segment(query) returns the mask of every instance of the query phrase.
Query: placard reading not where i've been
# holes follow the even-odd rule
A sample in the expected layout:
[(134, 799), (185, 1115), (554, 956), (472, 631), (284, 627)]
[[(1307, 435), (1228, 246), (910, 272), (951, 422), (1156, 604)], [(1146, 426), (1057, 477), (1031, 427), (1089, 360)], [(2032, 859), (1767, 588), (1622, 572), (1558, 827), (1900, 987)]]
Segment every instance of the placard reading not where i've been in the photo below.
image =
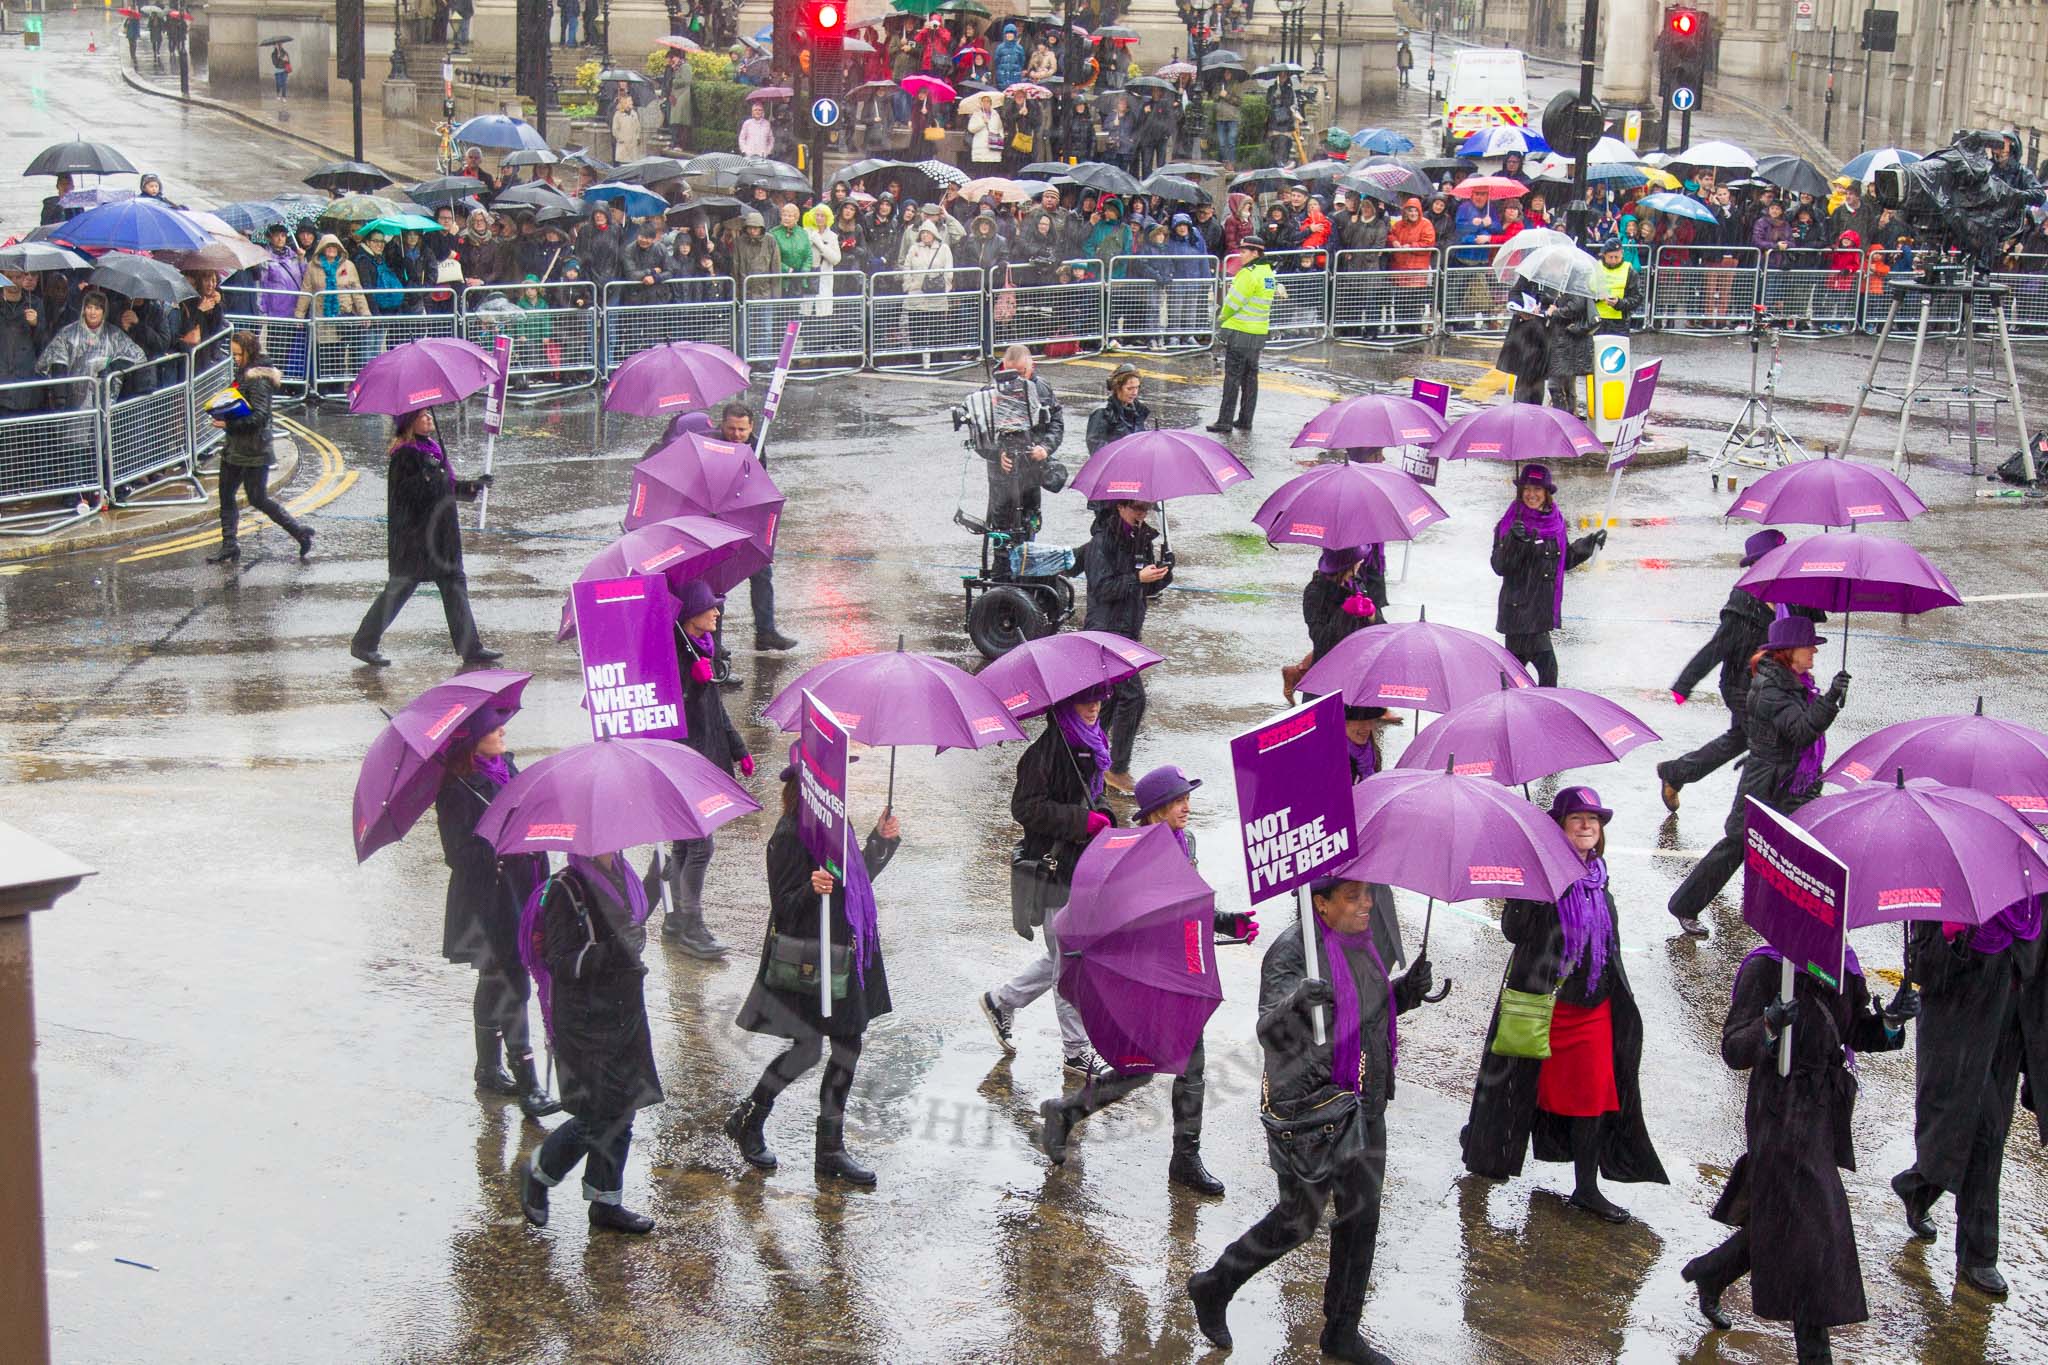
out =
[(593, 739), (620, 737), (682, 739), (687, 735), (674, 630), (679, 605), (661, 575), (649, 575), (574, 583), (572, 597)]

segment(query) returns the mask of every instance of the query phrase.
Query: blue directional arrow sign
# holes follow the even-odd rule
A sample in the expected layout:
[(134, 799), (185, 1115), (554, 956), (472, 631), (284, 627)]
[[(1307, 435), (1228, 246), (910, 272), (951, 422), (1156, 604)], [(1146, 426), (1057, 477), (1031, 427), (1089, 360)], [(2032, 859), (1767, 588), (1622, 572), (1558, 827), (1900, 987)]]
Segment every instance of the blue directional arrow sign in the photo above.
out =
[(1672, 91), (1671, 98), (1672, 107), (1681, 112), (1691, 110), (1696, 104), (1696, 93), (1691, 87), (1679, 86)]
[(815, 100), (811, 108), (811, 118), (814, 125), (821, 128), (828, 128), (836, 125), (840, 117), (840, 107), (837, 101), (828, 97), (822, 97)]

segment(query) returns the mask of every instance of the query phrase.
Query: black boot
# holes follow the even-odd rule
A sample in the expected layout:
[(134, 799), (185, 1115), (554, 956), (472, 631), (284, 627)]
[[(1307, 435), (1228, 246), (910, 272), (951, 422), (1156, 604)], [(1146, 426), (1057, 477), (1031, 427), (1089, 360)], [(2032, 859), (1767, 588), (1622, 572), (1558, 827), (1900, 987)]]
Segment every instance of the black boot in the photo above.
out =
[(654, 1219), (626, 1208), (620, 1204), (593, 1202), (589, 1205), (588, 1222), (593, 1229), (606, 1229), (634, 1235), (644, 1235), (653, 1231), (656, 1226)]
[(820, 1178), (840, 1179), (859, 1187), (873, 1187), (878, 1183), (875, 1172), (858, 1164), (845, 1151), (843, 1139), (843, 1119), (817, 1119), (814, 1172)]
[(495, 1029), (475, 1028), (477, 1060), (473, 1075), (477, 1089), (485, 1093), (503, 1096), (518, 1096), (521, 1092), (515, 1080), (502, 1066), (500, 1035)]
[(1695, 1285), (1698, 1310), (1714, 1330), (1728, 1330), (1733, 1324), (1720, 1305), (1724, 1287), (1696, 1278), (1692, 1266), (1688, 1265), (1682, 1272), (1682, 1278)]
[(520, 1199), (523, 1215), (532, 1226), (545, 1227), (549, 1220), (549, 1187), (538, 1179), (535, 1173), (538, 1152), (527, 1161), (521, 1176), (520, 1185)]
[(1914, 1179), (1916, 1168), (1910, 1168), (1892, 1178), (1891, 1187), (1904, 1206), (1904, 1221), (1916, 1239), (1929, 1242), (1936, 1240), (1936, 1229), (1928, 1215), (1941, 1192), (1939, 1187), (1927, 1186)]
[(562, 1105), (547, 1093), (539, 1079), (533, 1054), (527, 1053), (510, 1058), (512, 1076), (517, 1087), (517, 1102), (523, 1114), (530, 1119), (537, 1119), (560, 1112)]
[(1811, 1326), (1794, 1323), (1793, 1328), (1798, 1365), (1832, 1365), (1833, 1359), (1829, 1330), (1826, 1326)]
[(725, 1120), (724, 1131), (737, 1145), (744, 1160), (751, 1166), (772, 1173), (779, 1167), (778, 1158), (766, 1143), (764, 1129), (771, 1105), (756, 1098), (748, 1098), (734, 1108)]
[(1355, 1319), (1327, 1321), (1320, 1340), (1320, 1349), (1325, 1356), (1354, 1365), (1392, 1365), (1391, 1358), (1371, 1347), (1362, 1334)]
[(302, 561), (308, 559), (312, 551), (316, 533), (311, 528), (300, 525), (290, 528), (290, 532), (298, 545), (298, 556)]
[(1186, 1291), (1194, 1307), (1198, 1329), (1214, 1345), (1227, 1349), (1232, 1346), (1232, 1336), (1227, 1326), (1226, 1313), (1232, 1295), (1220, 1284), (1215, 1271), (1211, 1269), (1192, 1275), (1186, 1283)]
[(1222, 1196), (1226, 1191), (1225, 1184), (1208, 1171), (1200, 1156), (1198, 1138), (1177, 1135), (1173, 1141), (1173, 1149), (1168, 1171), (1169, 1181), (1206, 1196)]
[(236, 562), (239, 558), (239, 549), (237, 540), (228, 539), (223, 541), (219, 549), (205, 558), (206, 564), (218, 564)]
[(1050, 1099), (1041, 1103), (1040, 1110), (1043, 1123), (1041, 1142), (1042, 1149), (1054, 1165), (1061, 1165), (1065, 1162), (1071, 1121), (1062, 1100)]
[(728, 956), (729, 948), (714, 937), (709, 930), (700, 911), (683, 910), (672, 913), (666, 920), (677, 921), (677, 932), (671, 936), (668, 931), (668, 923), (664, 922), (664, 938), (674, 943), (687, 955), (706, 961), (718, 961)]

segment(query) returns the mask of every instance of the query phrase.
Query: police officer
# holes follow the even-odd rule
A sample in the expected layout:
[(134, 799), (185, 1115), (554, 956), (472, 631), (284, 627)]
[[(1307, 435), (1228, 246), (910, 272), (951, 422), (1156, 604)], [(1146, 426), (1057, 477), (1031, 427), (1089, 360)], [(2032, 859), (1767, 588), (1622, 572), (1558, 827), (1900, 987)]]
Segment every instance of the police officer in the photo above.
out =
[(1251, 428), (1257, 401), (1259, 358), (1269, 334), (1273, 302), (1287, 298), (1286, 288), (1277, 282), (1272, 267), (1265, 262), (1265, 241), (1252, 235), (1240, 243), (1241, 262), (1218, 312), (1218, 334), (1224, 349), (1224, 374), (1221, 405), (1217, 420), (1206, 429), (1218, 433)]
[(1608, 237), (1602, 245), (1601, 266), (1602, 297), (1597, 302), (1597, 335), (1628, 335), (1630, 330), (1629, 319), (1641, 306), (1643, 286), (1639, 272), (1625, 262), (1623, 245), (1619, 237)]

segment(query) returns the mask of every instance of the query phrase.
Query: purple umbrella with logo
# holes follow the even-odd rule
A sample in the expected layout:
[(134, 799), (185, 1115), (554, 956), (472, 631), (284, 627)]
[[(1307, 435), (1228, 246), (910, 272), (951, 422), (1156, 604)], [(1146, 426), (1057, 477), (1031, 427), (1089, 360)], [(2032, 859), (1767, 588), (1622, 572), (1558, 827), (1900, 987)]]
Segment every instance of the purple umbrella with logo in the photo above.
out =
[(1045, 713), (1056, 703), (1091, 689), (1112, 684), (1160, 662), (1164, 656), (1115, 633), (1083, 630), (1047, 636), (1024, 642), (980, 670), (975, 676), (1001, 700), (1010, 718), (1019, 721)]
[(1136, 432), (1101, 446), (1071, 479), (1069, 487), (1091, 501), (1161, 501), (1177, 497), (1222, 493), (1237, 483), (1249, 481), (1251, 472), (1221, 443), (1199, 432), (1161, 429)]
[(1058, 991), (1078, 1009), (1091, 1043), (1106, 1063), (1123, 1075), (1181, 1072), (1223, 994), (1213, 952), (1214, 892), (1191, 865), (1169, 827), (1153, 824), (1132, 829), (1107, 829), (1097, 836), (1076, 862), (1069, 901), (1052, 918), (1060, 948)]
[(1813, 799), (1789, 817), (1849, 868), (1847, 913), (1849, 928), (1911, 920), (1933, 920), (1974, 926), (2048, 890), (2048, 842), (2008, 805), (1993, 795), (1923, 779), (1906, 779), (1896, 771), (1891, 782), (1880, 781)]
[(1345, 449), (1433, 444), (1446, 430), (1446, 422), (1432, 409), (1407, 395), (1369, 394), (1338, 400), (1308, 421), (1292, 444), (1297, 448)]
[(1430, 449), (1440, 459), (1472, 458), (1521, 462), (1553, 462), (1606, 451), (1587, 423), (1561, 409), (1530, 404), (1511, 403), (1481, 409), (1450, 424)]
[(1267, 498), (1252, 518), (1272, 543), (1308, 544), (1331, 548), (1375, 544), (1391, 540), (1411, 540), (1423, 529), (1447, 518), (1447, 513), (1413, 477), (1388, 465), (1347, 462), (1321, 465), (1287, 481)]
[(687, 432), (635, 465), (624, 524), (628, 532), (648, 523), (683, 516), (708, 517), (745, 530), (772, 559), (775, 535), (785, 499), (748, 446)]
[[(701, 516), (682, 516), (645, 524), (624, 534), (592, 559), (578, 575), (577, 582), (658, 573), (667, 578), (673, 590), (694, 578), (705, 579), (717, 593), (725, 593), (769, 563), (769, 555), (743, 527), (733, 526)], [(557, 638), (564, 641), (575, 634), (573, 604), (565, 599)]]
[(494, 381), (497, 366), (491, 355), (469, 341), (450, 337), (427, 337), (397, 345), (364, 365), (349, 388), (349, 410), (354, 413), (374, 413), (395, 416), (459, 401)]
[(708, 343), (672, 342), (634, 353), (617, 368), (605, 391), (606, 409), (641, 416), (664, 416), (677, 412), (701, 409), (747, 391), (752, 378), (745, 363), (729, 349)]
[(439, 758), (456, 740), (493, 729), (519, 710), (523, 689), (532, 675), (512, 670), (480, 670), (462, 674), (428, 690), (394, 715), (365, 752), (354, 792), (352, 828), (358, 862), (403, 837), (433, 803), (445, 775)]
[(704, 838), (732, 819), (760, 810), (759, 802), (714, 763), (684, 745), (665, 740), (620, 738), (582, 743), (544, 758), (519, 773), (496, 797), (475, 830), (502, 855), (558, 852), (592, 856), (670, 840)]
[(1827, 526), (1853, 526), (1871, 522), (1907, 522), (1926, 511), (1926, 505), (1904, 482), (1883, 468), (1842, 459), (1825, 458), (1795, 462), (1766, 474), (1743, 492), (1725, 515), (1766, 525), (1805, 524)]
[(1858, 741), (1840, 756), (1824, 776), (1827, 781), (1852, 789), (1901, 770), (1910, 778), (1922, 778), (1993, 795), (2036, 825), (2048, 824), (2048, 735), (2024, 725), (1984, 716), (1981, 696), (1974, 714), (1936, 716), (1889, 725)]
[(1347, 705), (1444, 712), (1497, 691), (1504, 673), (1509, 687), (1532, 687), (1526, 668), (1495, 641), (1478, 633), (1425, 620), (1391, 623), (1352, 633), (1322, 657), (1299, 682), (1300, 690), (1313, 695), (1341, 691)]
[(1850, 613), (1859, 610), (1917, 614), (1944, 607), (1961, 605), (1962, 599), (1945, 575), (1909, 544), (1889, 538), (1852, 534), (1821, 534), (1785, 544), (1765, 554), (1738, 579), (1737, 585), (1766, 603), (1815, 607), (1843, 614), (1843, 662), (1845, 667)]
[(1396, 767), (1441, 772), (1455, 757), (1455, 774), (1487, 778), (1505, 785), (1525, 784), (1572, 768), (1620, 761), (1629, 751), (1660, 738), (1642, 720), (1615, 703), (1590, 692), (1559, 687), (1514, 687), (1504, 677), (1500, 688), (1483, 697), (1463, 703), (1422, 729), (1406, 748)]

